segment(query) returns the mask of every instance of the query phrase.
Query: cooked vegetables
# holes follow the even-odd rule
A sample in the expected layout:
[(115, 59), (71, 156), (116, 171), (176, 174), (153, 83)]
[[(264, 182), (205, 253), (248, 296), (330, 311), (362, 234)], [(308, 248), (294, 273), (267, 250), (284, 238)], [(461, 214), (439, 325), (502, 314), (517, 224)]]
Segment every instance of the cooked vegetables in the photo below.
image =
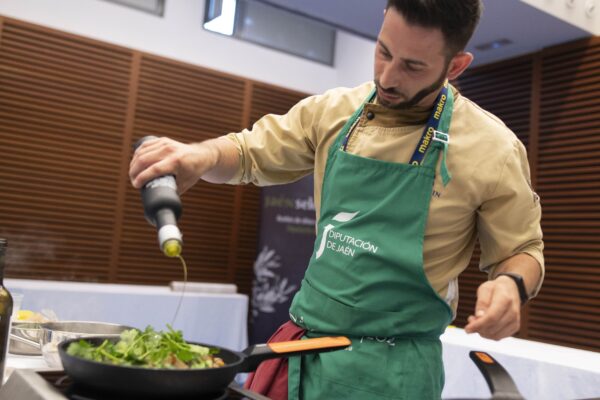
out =
[(100, 346), (95, 346), (84, 339), (71, 343), (67, 349), (69, 355), (100, 362), (119, 365), (149, 368), (183, 369), (194, 368), (211, 368), (223, 366), (223, 359), (214, 356), (220, 350), (187, 343), (184, 341), (181, 331), (176, 331), (168, 324), (168, 332), (158, 332), (149, 326), (142, 332), (136, 329), (127, 330), (121, 333), (119, 341), (115, 343), (105, 340)]

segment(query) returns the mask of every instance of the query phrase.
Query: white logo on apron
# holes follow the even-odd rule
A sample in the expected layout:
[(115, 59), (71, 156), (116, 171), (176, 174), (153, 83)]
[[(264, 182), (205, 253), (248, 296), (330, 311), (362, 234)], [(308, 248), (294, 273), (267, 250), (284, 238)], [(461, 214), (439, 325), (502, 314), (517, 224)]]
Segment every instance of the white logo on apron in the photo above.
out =
[[(319, 247), (316, 253), (316, 259), (320, 258), (324, 252), (326, 248), (328, 248), (348, 256), (354, 256), (356, 249), (361, 249), (375, 253), (378, 251), (378, 246), (373, 245), (371, 242), (356, 238), (333, 230), (335, 226), (331, 224), (327, 224), (324, 229)], [(353, 219), (359, 212), (351, 213), (345, 212), (341, 212), (333, 217), (333, 221), (343, 222), (347, 222)]]
[[(335, 227), (334, 225), (328, 224), (325, 228), (323, 232), (322, 239), (318, 250), (316, 254), (316, 259), (320, 258), (323, 253), (325, 249), (327, 235), (328, 235), (329, 231)], [(334, 221), (342, 222), (346, 222), (351, 220), (360, 212), (350, 213), (345, 212), (341, 212), (336, 215), (333, 218)]]

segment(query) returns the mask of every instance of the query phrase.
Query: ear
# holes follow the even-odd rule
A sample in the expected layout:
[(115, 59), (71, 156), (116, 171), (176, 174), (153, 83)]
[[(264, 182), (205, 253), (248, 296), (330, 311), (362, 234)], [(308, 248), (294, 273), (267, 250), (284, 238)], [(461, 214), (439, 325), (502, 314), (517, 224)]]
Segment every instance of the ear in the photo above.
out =
[(472, 62), (474, 57), (471, 53), (467, 52), (459, 52), (452, 58), (449, 64), (447, 76), (448, 80), (454, 80), (464, 72)]

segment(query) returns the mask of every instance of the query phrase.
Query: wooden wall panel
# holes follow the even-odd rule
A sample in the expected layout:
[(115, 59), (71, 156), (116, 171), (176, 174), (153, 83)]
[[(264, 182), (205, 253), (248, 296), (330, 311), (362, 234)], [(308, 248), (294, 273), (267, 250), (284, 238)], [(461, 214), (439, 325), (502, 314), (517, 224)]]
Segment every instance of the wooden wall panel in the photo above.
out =
[[(134, 126), (133, 143), (144, 135), (166, 136), (185, 142), (195, 142), (216, 137), (225, 133), (240, 130), (243, 104), (244, 80), (209, 71), (196, 67), (145, 55), (142, 58)], [(213, 282), (228, 282), (229, 254), (237, 250), (230, 248), (231, 231), (239, 225), (239, 221), (234, 220), (234, 209), (235, 187), (210, 184), (202, 181), (182, 196), (183, 210), (180, 226), (184, 235), (184, 255), (188, 265), (189, 279)], [(126, 191), (123, 236), (117, 278), (119, 282), (141, 282), (159, 284), (173, 280), (182, 280), (182, 270), (178, 260), (163, 258), (157, 245), (156, 230), (144, 221), (139, 192), (127, 184)]]
[[(265, 84), (252, 82), (247, 88), (249, 92), (248, 102), (249, 106), (246, 119), (246, 125), (249, 129), (258, 119), (267, 114), (284, 114), (295, 104), (307, 95), (306, 94), (288, 90)], [(240, 247), (236, 264), (241, 265), (253, 265), (256, 258), (258, 242), (258, 233), (252, 228), (258, 224), (260, 213), (260, 190), (252, 185), (243, 187), (244, 191), (242, 199), (246, 211), (240, 217), (240, 225), (238, 238)], [(236, 280), (245, 293), (251, 293), (252, 282), (254, 278), (254, 271), (250, 268), (236, 270)], [(251, 210), (255, 212), (247, 212)]]
[[(477, 103), (481, 107), (497, 116), (528, 146), (529, 133), (531, 106), (532, 57), (523, 57), (504, 62), (472, 69), (465, 72), (456, 83), (463, 95)], [(456, 319), (453, 323), (461, 327), (466, 325), (468, 316), (473, 314), (476, 301), (476, 291), (479, 285), (487, 280), (487, 275), (479, 270), (479, 246), (477, 245), (469, 267), (459, 277), (460, 300)]]
[(275, 86), (259, 83), (253, 83), (250, 117), (251, 125), (264, 115), (270, 113), (282, 115), (286, 113), (291, 107), (301, 100), (306, 97), (306, 94), (298, 92), (275, 87)]
[(600, 38), (547, 50), (542, 54), (539, 155), (537, 189), (542, 199), (543, 211), (542, 227), (545, 235), (546, 277), (543, 289), (531, 306), (529, 318), (529, 336), (533, 339), (596, 350), (600, 350), (600, 123), (598, 116), (600, 108)]
[[(0, 236), (10, 239), (8, 277), (132, 283), (161, 284), (183, 279), (182, 269), (178, 261), (164, 257), (158, 247), (155, 229), (144, 220), (139, 192), (131, 187), (127, 173), (133, 142), (145, 135), (167, 136), (186, 142), (205, 140), (249, 126), (254, 83), (241, 78), (0, 17), (0, 204)], [(257, 242), (260, 189), (252, 186), (238, 187), (201, 182), (181, 197), (185, 207), (180, 223), (184, 236), (184, 254), (188, 263), (190, 281), (235, 282), (243, 293), (250, 293)], [(257, 99), (268, 98), (257, 105), (261, 113), (284, 112), (282, 105), (290, 91), (258, 85)]]
[(117, 191), (114, 182), (120, 174), (119, 153), (128, 97), (131, 53), (123, 49), (5, 19), (1, 36), (0, 53), (0, 237), (7, 237), (10, 242), (7, 274), (12, 277), (96, 281), (107, 281), (113, 233), (114, 213)]
[[(161, 255), (156, 242), (156, 231), (143, 220), (139, 193), (128, 184), (127, 169), (132, 143), (143, 135), (166, 135), (185, 141), (198, 141), (247, 127), (266, 113), (286, 113), (304, 94), (160, 58), (22, 22), (0, 16), (0, 236), (10, 239), (7, 276), (18, 278), (57, 279), (85, 281), (164, 284), (182, 277), (180, 264)], [(525, 310), (522, 337), (596, 350), (600, 350), (600, 200), (600, 118), (600, 38), (594, 38), (512, 60), (469, 70), (457, 83), (464, 95), (503, 119), (529, 149), (533, 183), (542, 199), (547, 268), (546, 282), (538, 298)], [(235, 282), (243, 293), (250, 293), (257, 242), (260, 189), (253, 187), (229, 187), (201, 183), (183, 196), (184, 212), (181, 221), (191, 280)], [(456, 325), (464, 325), (475, 304), (475, 289), (487, 277), (477, 269), (478, 249), (470, 265), (460, 278), (461, 300)]]
[(259, 230), (260, 200), (261, 189), (253, 185), (249, 185), (236, 188), (239, 193), (238, 199), (240, 205), (239, 209), (238, 224), (236, 230), (236, 251), (233, 255), (231, 262), (234, 268), (232, 281), (236, 283), (240, 292), (251, 295), (252, 291), (252, 283), (254, 276), (253, 265), (257, 255)]

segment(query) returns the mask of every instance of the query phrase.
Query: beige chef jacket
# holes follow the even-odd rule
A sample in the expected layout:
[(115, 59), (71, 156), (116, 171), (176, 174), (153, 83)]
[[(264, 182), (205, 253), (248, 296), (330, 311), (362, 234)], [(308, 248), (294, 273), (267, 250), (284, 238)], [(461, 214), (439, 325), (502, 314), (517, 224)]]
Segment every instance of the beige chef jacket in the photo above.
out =
[[(458, 276), (468, 266), (477, 236), (481, 247), (480, 269), (492, 275), (494, 267), (507, 258), (518, 253), (527, 253), (536, 259), (544, 269), (542, 233), (540, 225), (541, 211), (539, 198), (531, 189), (529, 168), (525, 148), (519, 139), (495, 116), (484, 110), (452, 88), (455, 100), (450, 129), (447, 165), (453, 179), (444, 188), (438, 168), (434, 185), (424, 241), (424, 269), (430, 284), (456, 311), (458, 296)], [(355, 88), (337, 88), (320, 95), (308, 97), (297, 104), (285, 115), (267, 115), (255, 123), (251, 129), (227, 135), (238, 146), (240, 157), (240, 168), (229, 184), (252, 183), (262, 186), (288, 183), (314, 172), (314, 199), (318, 218), (319, 214), (322, 183), (329, 148), (345, 123), (373, 89), (373, 83), (366, 83)], [(375, 103), (366, 106), (348, 144), (347, 151), (360, 156), (400, 163), (408, 163), (421, 136), (431, 109), (416, 107), (406, 110), (389, 109)]]

